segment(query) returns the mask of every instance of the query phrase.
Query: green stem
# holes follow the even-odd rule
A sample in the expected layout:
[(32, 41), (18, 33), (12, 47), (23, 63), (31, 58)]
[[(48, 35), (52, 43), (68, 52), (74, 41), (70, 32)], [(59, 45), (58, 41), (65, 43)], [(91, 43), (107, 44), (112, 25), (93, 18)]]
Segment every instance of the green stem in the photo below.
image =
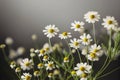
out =
[(82, 58), (81, 58), (79, 50), (77, 48), (77, 52), (79, 57), (80, 62), (82, 62)]
[(119, 67), (115, 69), (99, 77), (97, 79), (104, 77), (114, 72), (119, 69), (120, 69), (120, 67)]
[(95, 31), (95, 24), (93, 22), (93, 31), (94, 41), (96, 44), (96, 40)]
[(2, 52), (4, 57), (7, 62), (9, 62), (9, 60), (5, 52), (4, 48), (2, 48)]

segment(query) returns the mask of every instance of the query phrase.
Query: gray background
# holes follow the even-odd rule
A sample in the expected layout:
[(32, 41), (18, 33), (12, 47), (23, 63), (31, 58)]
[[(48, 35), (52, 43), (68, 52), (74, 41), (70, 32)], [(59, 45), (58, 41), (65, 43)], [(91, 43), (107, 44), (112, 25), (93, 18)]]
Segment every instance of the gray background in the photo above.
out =
[[(38, 35), (40, 43), (39, 45), (41, 45), (47, 41), (47, 38), (44, 36), (42, 31), (46, 25), (53, 24), (57, 25), (61, 32), (66, 30), (69, 31), (73, 32), (73, 30), (70, 30), (70, 24), (75, 20), (84, 21), (83, 17), (85, 13), (92, 10), (97, 11), (98, 11), (102, 18), (108, 15), (113, 16), (117, 19), (118, 22), (120, 22), (120, 15), (119, 17), (120, 11), (120, 0), (0, 0), (0, 43), (4, 42), (4, 39), (8, 36), (12, 36), (10, 37), (14, 38), (16, 44), (19, 46), (23, 45), (24, 46), (28, 48), (32, 46), (33, 44), (30, 37), (31, 37), (31, 34), (35, 33)], [(97, 23), (96, 25), (97, 30), (97, 34), (102, 34), (104, 33), (100, 30), (105, 30), (101, 28), (101, 23)], [(91, 25), (87, 23), (86, 22), (85, 27), (91, 31)], [(115, 78), (116, 76), (116, 80), (120, 80), (117, 78), (120, 78), (118, 75), (114, 75)], [(80, 34), (76, 33), (75, 33), (74, 37), (78, 36)], [(113, 80), (114, 79), (110, 79), (111, 77), (109, 79), (109, 80)], [(102, 22), (102, 19), (99, 21)]]

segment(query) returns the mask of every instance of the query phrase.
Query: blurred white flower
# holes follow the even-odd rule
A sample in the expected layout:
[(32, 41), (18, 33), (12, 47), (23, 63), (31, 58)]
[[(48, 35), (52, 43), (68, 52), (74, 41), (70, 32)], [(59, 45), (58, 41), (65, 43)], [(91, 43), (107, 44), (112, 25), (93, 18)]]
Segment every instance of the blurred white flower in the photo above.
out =
[(5, 43), (8, 45), (12, 45), (13, 43), (13, 39), (11, 37), (7, 37), (5, 40)]
[(70, 46), (71, 47), (76, 49), (80, 48), (80, 40), (75, 38), (73, 40), (71, 39), (69, 44)]
[(40, 63), (37, 65), (38, 69), (42, 69), (44, 66), (44, 64), (42, 63)]
[(5, 48), (7, 46), (4, 44), (0, 44), (0, 48)]
[(91, 73), (92, 66), (87, 64), (88, 63), (78, 63), (76, 67), (73, 69), (76, 70), (76, 74), (79, 76), (83, 73)]
[(20, 64), (21, 63), (23, 59), (21, 58), (19, 58), (16, 60), (17, 64)]
[(59, 34), (59, 38), (64, 39), (71, 38), (72, 37), (70, 32), (64, 32), (61, 34)]
[(93, 61), (98, 61), (99, 59), (100, 58), (96, 55), (97, 54), (92, 52), (87, 55), (88, 60)]
[(54, 76), (53, 73), (49, 73), (48, 76), (50, 78), (52, 78)]
[(34, 52), (38, 54), (40, 51), (41, 50), (38, 49), (34, 50)]
[(23, 59), (20, 63), (21, 69), (26, 70), (31, 70), (29, 69), (33, 68), (33, 62), (30, 58), (30, 60), (27, 58)]
[(88, 34), (84, 33), (84, 34), (80, 36), (80, 42), (84, 45), (89, 45), (92, 40), (90, 34)]
[(88, 80), (88, 74), (87, 73), (83, 73), (79, 76), (81, 77), (80, 80)]
[(30, 51), (32, 53), (36, 50), (33, 48), (31, 48)]
[(69, 57), (64, 57), (64, 63), (69, 62)]
[(31, 80), (32, 76), (30, 73), (23, 73), (23, 75), (21, 77), (22, 80)]
[(97, 20), (98, 22), (100, 18), (100, 14), (99, 16), (98, 12), (94, 11), (91, 11), (87, 12), (84, 16), (84, 20), (85, 18), (86, 22), (91, 23), (95, 23)]
[(19, 67), (18, 66), (15, 70), (15, 72), (19, 73), (20, 71), (21, 73), (21, 68)]
[(44, 56), (43, 57), (43, 61), (48, 61), (49, 59), (50, 58), (46, 55)]
[(107, 18), (103, 18), (103, 22), (104, 21), (102, 24), (104, 27), (105, 28), (108, 30), (112, 29), (112, 30), (116, 29), (114, 28), (118, 26), (118, 22), (116, 21), (114, 17), (108, 16), (105, 17)]
[(34, 53), (30, 53), (30, 57), (35, 57), (37, 55)]
[(38, 71), (34, 71), (34, 76), (36, 77), (40, 76), (40, 71), (36, 70)]
[(17, 57), (18, 55), (15, 50), (11, 49), (9, 51), (9, 56), (7, 56), (11, 59), (13, 59)]
[(38, 54), (39, 58), (40, 56), (44, 56), (46, 53), (47, 52), (43, 49), (42, 48), (39, 52), (39, 56)]
[(80, 54), (87, 55), (88, 51), (88, 49), (87, 48), (83, 48), (82, 51), (82, 53)]
[(59, 32), (59, 29), (56, 27), (54, 26), (56, 25), (49, 25), (45, 27), (45, 30), (43, 30), (45, 36), (46, 34), (48, 38), (56, 37), (54, 36), (57, 35), (57, 32)]
[(52, 52), (52, 48), (51, 50), (50, 47), (49, 43), (45, 43), (43, 46), (43, 50), (44, 49), (46, 53), (51, 53)]
[(46, 68), (46, 70), (52, 70), (56, 67), (55, 66), (53, 61), (47, 61), (49, 62), (45, 64)]
[(32, 34), (31, 38), (33, 39), (31, 40), (35, 40), (34, 41), (38, 39), (37, 35), (36, 34)]
[(10, 64), (10, 66), (12, 69), (16, 67), (16, 62), (14, 61), (13, 60)]
[(18, 47), (17, 50), (18, 55), (23, 55), (25, 52), (25, 48), (23, 47)]
[(71, 23), (71, 27), (72, 25), (71, 29), (75, 29), (73, 30), (76, 31), (83, 32), (84, 30), (84, 22), (74, 21), (74, 23)]

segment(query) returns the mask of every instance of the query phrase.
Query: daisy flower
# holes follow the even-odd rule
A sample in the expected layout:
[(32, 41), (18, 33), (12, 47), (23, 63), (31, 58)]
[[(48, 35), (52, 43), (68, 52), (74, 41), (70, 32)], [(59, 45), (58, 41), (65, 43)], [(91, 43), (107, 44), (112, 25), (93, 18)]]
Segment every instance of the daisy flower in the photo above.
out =
[(29, 69), (33, 68), (33, 62), (30, 58), (30, 60), (27, 58), (23, 59), (20, 63), (21, 69), (26, 70), (31, 70)]
[(47, 52), (43, 49), (41, 49), (39, 55), (37, 56), (44, 56), (46, 53)]
[(54, 76), (53, 73), (49, 73), (48, 76), (50, 78), (52, 78)]
[(61, 34), (59, 34), (59, 38), (64, 39), (71, 38), (72, 37), (70, 32), (64, 32)]
[(84, 20), (85, 18), (86, 22), (91, 23), (95, 23), (97, 20), (98, 22), (100, 18), (100, 14), (99, 16), (98, 12), (94, 11), (91, 11), (87, 12), (84, 16)]
[(23, 73), (23, 75), (21, 77), (22, 80), (31, 80), (32, 75), (29, 73)]
[(69, 62), (69, 58), (68, 57), (64, 57), (64, 63)]
[(80, 75), (81, 79), (79, 80), (89, 80), (87, 79), (88, 75), (87, 73), (83, 73)]
[(74, 69), (72, 72), (71, 70), (71, 75), (74, 76), (76, 76), (76, 71)]
[(81, 55), (82, 54), (83, 55), (87, 55), (88, 51), (88, 49), (87, 48), (83, 48), (82, 51)]
[(42, 69), (44, 66), (44, 64), (42, 63), (40, 63), (37, 65), (38, 69)]
[(98, 61), (99, 59), (99, 58), (96, 54), (96, 53), (91, 52), (91, 53), (87, 55), (88, 60), (93, 61)]
[(49, 59), (49, 58), (46, 54), (43, 58), (43, 61), (48, 61)]
[(18, 66), (15, 70), (15, 72), (18, 72), (16, 73), (21, 72), (21, 68), (19, 67)]
[(45, 30), (43, 30), (45, 36), (46, 34), (48, 38), (56, 37), (54, 36), (57, 35), (57, 32), (59, 32), (59, 29), (56, 27), (54, 26), (56, 25), (49, 25), (45, 27)]
[(84, 30), (84, 22), (74, 21), (74, 23), (71, 23), (71, 27), (72, 25), (71, 29), (75, 29), (73, 30), (76, 31), (83, 32)]
[(97, 46), (97, 44), (93, 44), (93, 46), (92, 44), (89, 50), (91, 54), (91, 52), (96, 54), (98, 56), (102, 56), (103, 52), (103, 50), (102, 50), (100, 45)]
[(119, 26), (118, 25), (118, 22), (116, 21), (114, 17), (108, 16), (105, 17), (107, 18), (103, 18), (103, 22), (104, 21), (102, 24), (104, 27), (105, 28), (108, 30), (113, 29), (114, 31), (115, 27)]
[(34, 76), (38, 77), (39, 75), (40, 77), (40, 71), (34, 71)]
[(12, 69), (16, 67), (16, 62), (14, 61), (13, 60), (10, 64), (10, 66)]
[(80, 43), (81, 41), (83, 45), (89, 45), (92, 40), (90, 34), (88, 34), (84, 33), (84, 34), (80, 36)]
[(46, 70), (51, 70), (55, 68), (54, 62), (52, 61), (47, 61), (49, 62), (45, 64), (46, 68)]
[(72, 43), (69, 43), (70, 47), (77, 49), (80, 48), (80, 40), (75, 38), (72, 40), (71, 38), (70, 42)]
[(87, 64), (88, 63), (79, 63), (76, 65), (78, 66), (73, 69), (76, 70), (76, 74), (79, 76), (83, 73), (90, 73), (92, 68), (92, 66)]

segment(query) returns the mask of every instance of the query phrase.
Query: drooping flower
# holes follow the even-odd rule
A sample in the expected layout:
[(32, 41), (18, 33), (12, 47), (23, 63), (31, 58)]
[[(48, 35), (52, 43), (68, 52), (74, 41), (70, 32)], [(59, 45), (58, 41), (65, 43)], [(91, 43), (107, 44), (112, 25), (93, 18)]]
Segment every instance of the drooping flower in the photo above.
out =
[(54, 76), (53, 73), (49, 73), (48, 76), (50, 78), (52, 78)]
[(76, 31), (83, 32), (84, 30), (84, 22), (74, 21), (74, 23), (71, 23), (71, 27), (72, 25), (71, 29), (75, 29), (73, 30)]
[(46, 68), (46, 70), (51, 70), (55, 68), (54, 62), (52, 61), (47, 61), (49, 62), (45, 64)]
[(88, 34), (84, 33), (84, 34), (80, 36), (80, 42), (84, 45), (89, 45), (92, 40), (90, 34)]
[(16, 62), (14, 61), (13, 60), (10, 64), (10, 66), (12, 69), (16, 67)]
[(105, 28), (108, 30), (112, 29), (113, 30), (118, 26), (118, 22), (116, 21), (114, 17), (108, 16), (105, 17), (107, 18), (103, 18), (103, 22), (104, 21), (102, 24), (104, 27)]
[(34, 71), (34, 76), (36, 77), (40, 76), (40, 71), (36, 70), (38, 71)]
[(88, 74), (86, 73), (82, 73), (80, 76), (80, 80), (88, 80)]
[(72, 37), (70, 32), (64, 32), (61, 34), (59, 34), (59, 38), (64, 39), (71, 38)]
[(84, 16), (84, 20), (85, 18), (86, 22), (91, 23), (95, 23), (97, 20), (98, 22), (100, 18), (100, 14), (99, 16), (98, 12), (94, 11), (91, 11), (87, 12)]
[(20, 71), (21, 73), (21, 68), (19, 67), (18, 66), (15, 70), (15, 72), (19, 73)]
[(44, 64), (42, 63), (40, 63), (37, 65), (38, 69), (42, 69), (44, 66)]
[(72, 43), (69, 43), (70, 47), (77, 49), (80, 48), (80, 40), (75, 38), (72, 40), (71, 38), (70, 42)]
[(73, 69), (76, 70), (76, 74), (79, 76), (83, 73), (91, 73), (92, 66), (87, 64), (88, 63), (78, 63), (76, 67)]
[(64, 57), (64, 63), (69, 62), (69, 57)]
[(23, 75), (21, 77), (22, 80), (31, 80), (32, 76), (30, 73), (23, 73)]
[(29, 70), (34, 67), (32, 66), (34, 65), (32, 60), (30, 58), (30, 60), (27, 58), (23, 59), (20, 63), (21, 69), (25, 70)]
[(45, 27), (45, 30), (43, 30), (44, 34), (47, 35), (48, 38), (56, 37), (54, 36), (57, 35), (57, 32), (59, 32), (59, 29), (56, 27), (54, 26), (56, 25), (49, 25)]

